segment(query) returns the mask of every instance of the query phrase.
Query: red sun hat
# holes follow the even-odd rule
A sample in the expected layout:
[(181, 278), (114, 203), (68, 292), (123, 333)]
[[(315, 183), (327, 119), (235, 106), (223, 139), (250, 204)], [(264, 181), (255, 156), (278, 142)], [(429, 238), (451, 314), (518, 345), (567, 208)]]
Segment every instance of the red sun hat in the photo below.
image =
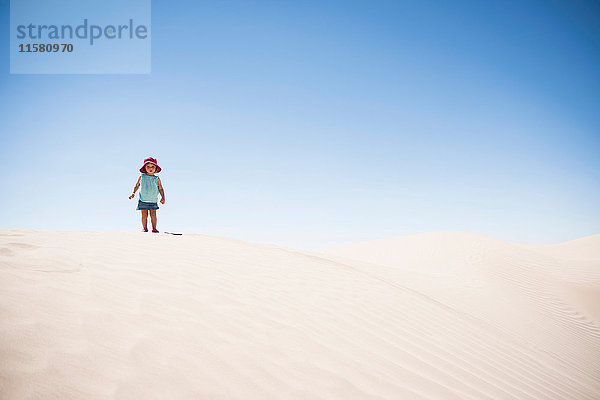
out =
[(142, 167), (141, 167), (139, 171), (143, 173), (146, 173), (145, 167), (148, 163), (152, 164), (156, 166), (156, 173), (158, 173), (161, 171), (161, 167), (157, 164), (157, 160), (155, 158), (149, 157), (145, 159)]

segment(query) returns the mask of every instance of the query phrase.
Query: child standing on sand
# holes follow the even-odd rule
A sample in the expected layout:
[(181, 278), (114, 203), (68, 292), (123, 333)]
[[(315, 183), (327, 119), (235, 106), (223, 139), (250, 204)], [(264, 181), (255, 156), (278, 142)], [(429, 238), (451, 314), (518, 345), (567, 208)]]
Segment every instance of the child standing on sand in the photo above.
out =
[(165, 204), (165, 194), (159, 177), (154, 174), (161, 172), (161, 168), (157, 163), (156, 159), (149, 157), (144, 160), (144, 164), (139, 170), (142, 174), (138, 179), (135, 185), (132, 193), (129, 197), (130, 200), (134, 197), (137, 190), (141, 185), (137, 210), (141, 210), (142, 220), (143, 232), (148, 232), (147, 222), (148, 216), (148, 212), (150, 212), (153, 233), (158, 233), (157, 226), (157, 221), (156, 210), (159, 209), (157, 202), (159, 192), (161, 195), (161, 204)]

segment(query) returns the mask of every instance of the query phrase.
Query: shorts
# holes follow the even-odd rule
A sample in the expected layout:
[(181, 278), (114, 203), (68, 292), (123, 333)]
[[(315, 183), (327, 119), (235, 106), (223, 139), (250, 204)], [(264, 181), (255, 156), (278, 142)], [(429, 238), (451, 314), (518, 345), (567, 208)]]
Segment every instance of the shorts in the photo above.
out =
[(155, 201), (154, 203), (148, 202), (144, 202), (140, 200), (138, 202), (137, 209), (135, 210), (155, 210), (159, 209), (158, 205)]

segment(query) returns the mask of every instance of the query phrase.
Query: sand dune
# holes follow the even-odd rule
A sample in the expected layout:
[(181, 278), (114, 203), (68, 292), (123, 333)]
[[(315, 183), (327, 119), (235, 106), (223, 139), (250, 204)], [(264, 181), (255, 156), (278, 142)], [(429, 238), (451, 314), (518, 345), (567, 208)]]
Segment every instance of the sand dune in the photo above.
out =
[(0, 399), (600, 399), (600, 333), (597, 295), (600, 288), (600, 235), (552, 246), (516, 245), (473, 234), (442, 232), (360, 243), (316, 253), (202, 235), (169, 236), (138, 233), (2, 230), (0, 234)]

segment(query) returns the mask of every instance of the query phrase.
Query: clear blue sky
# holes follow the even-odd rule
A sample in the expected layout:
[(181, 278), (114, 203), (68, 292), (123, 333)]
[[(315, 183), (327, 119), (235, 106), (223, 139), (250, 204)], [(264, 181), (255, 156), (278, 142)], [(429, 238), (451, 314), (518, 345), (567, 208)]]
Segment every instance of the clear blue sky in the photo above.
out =
[(600, 233), (600, 6), (594, 1), (267, 1), (153, 2), (152, 7), (152, 73), (148, 75), (9, 75), (9, 1), (0, 0), (0, 160), (3, 188), (0, 198), (0, 228), (115, 230), (140, 230), (134, 200), (128, 200), (142, 161), (148, 154), (158, 158), (168, 203), (159, 210), (159, 229), (211, 234), (314, 250), (369, 239), (440, 230), (469, 231), (515, 242), (550, 243)]

